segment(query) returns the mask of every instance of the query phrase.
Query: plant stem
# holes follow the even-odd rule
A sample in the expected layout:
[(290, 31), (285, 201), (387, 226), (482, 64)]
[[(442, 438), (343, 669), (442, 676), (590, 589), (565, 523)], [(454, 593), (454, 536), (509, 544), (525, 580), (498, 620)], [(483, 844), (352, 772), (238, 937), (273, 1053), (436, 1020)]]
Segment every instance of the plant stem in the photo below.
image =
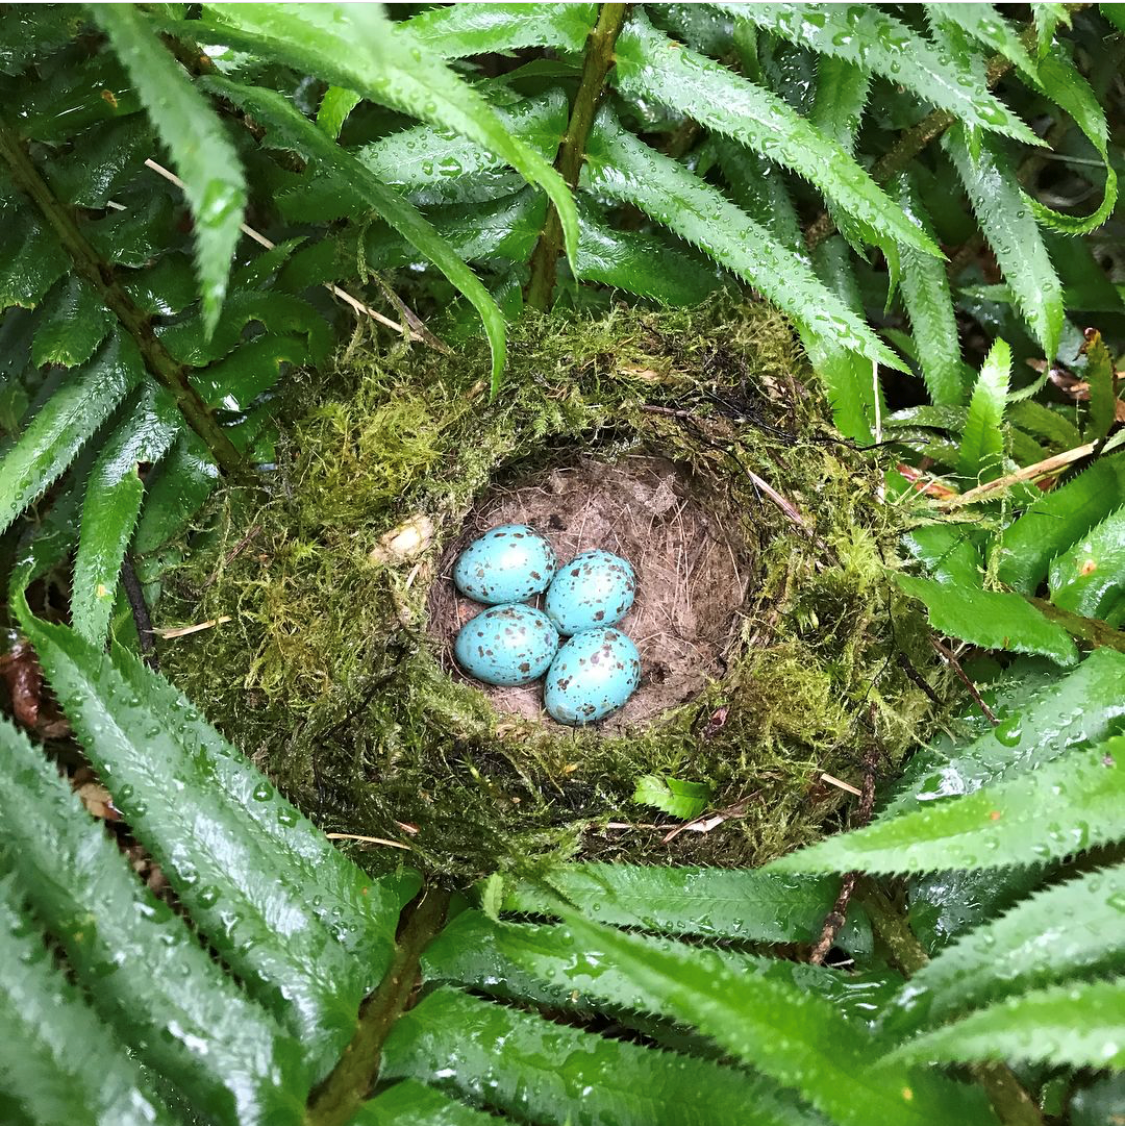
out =
[[(876, 937), (882, 943), (891, 961), (907, 976), (911, 976), (928, 963), (929, 956), (910, 928), (908, 922), (891, 900), (871, 878), (864, 876), (857, 882), (856, 897), (868, 911)], [(1038, 1107), (1008, 1066), (998, 1062), (984, 1062), (970, 1065), (971, 1074), (985, 1090), (1000, 1122), (1007, 1126), (1045, 1126), (1045, 1121)]]
[(363, 1007), (356, 1032), (337, 1065), (311, 1101), (307, 1116), (308, 1126), (341, 1126), (350, 1120), (373, 1086), (379, 1070), (382, 1047), (414, 990), (422, 951), (443, 925), (450, 896), (443, 888), (423, 889), (422, 898), (416, 901), (397, 942), (394, 957), (385, 978)]
[(1125, 633), (1100, 620), (1083, 616), (1055, 605), (1045, 599), (1035, 597), (1025, 596), (1029, 602), (1043, 613), (1045, 617), (1056, 623), (1074, 637), (1098, 647), (1102, 646), (1121, 652), (1125, 652)]
[[(590, 129), (604, 90), (606, 76), (613, 63), (614, 46), (624, 21), (627, 5), (623, 3), (604, 3), (599, 18), (588, 40), (580, 83), (556, 163), (556, 168), (573, 191), (577, 187)], [(557, 260), (563, 248), (563, 230), (554, 204), (549, 204), (545, 224), (530, 261), (531, 277), (527, 292), (527, 303), (533, 308), (544, 312), (550, 305), (556, 279)]]
[(0, 154), (9, 167), (14, 185), (32, 199), (73, 261), (75, 271), (93, 286), (105, 304), (135, 341), (149, 373), (171, 393), (184, 418), (206, 444), (219, 467), (233, 478), (244, 479), (247, 474), (242, 456), (189, 382), (187, 368), (175, 359), (156, 335), (150, 317), (139, 308), (117, 280), (112, 266), (101, 258), (79, 229), (74, 208), (58, 199), (32, 162), (20, 137), (0, 119)]

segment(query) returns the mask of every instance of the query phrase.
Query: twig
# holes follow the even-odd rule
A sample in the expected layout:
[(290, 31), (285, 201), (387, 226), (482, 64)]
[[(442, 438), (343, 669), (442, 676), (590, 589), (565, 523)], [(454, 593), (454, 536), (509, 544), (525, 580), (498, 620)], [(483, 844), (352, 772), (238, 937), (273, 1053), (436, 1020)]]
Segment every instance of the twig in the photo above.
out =
[[(606, 76), (614, 60), (614, 46), (624, 21), (627, 5), (623, 3), (605, 3), (587, 43), (582, 75), (556, 164), (557, 170), (572, 190), (577, 187), (590, 129), (604, 90)], [(527, 292), (527, 305), (542, 311), (549, 307), (556, 280), (557, 260), (563, 245), (562, 225), (554, 205), (550, 203), (543, 229), (530, 261), (531, 276)]]
[(855, 796), (862, 796), (862, 790), (823, 771), (820, 776), (820, 780), (838, 788)]
[[(809, 958), (811, 964), (822, 965), (846, 920), (848, 907), (859, 875), (858, 871), (849, 871), (842, 877), (840, 890), (831, 910), (825, 919), (820, 937)], [(850, 828), (861, 828), (868, 823), (873, 809), (875, 793), (875, 769), (879, 752), (879, 744), (874, 738), (863, 762), (864, 775), (862, 791), (854, 791), (860, 794), (860, 801), (850, 822)], [(853, 786), (844, 788), (854, 790)]]
[(144, 596), (143, 589), (134, 568), (130, 555), (126, 552), (122, 560), (120, 576), (137, 632), (143, 661), (147, 666), (155, 671), (159, 671), (159, 659), (155, 648), (154, 633), (151, 617)]
[(954, 653), (946, 646), (936, 638), (932, 637), (930, 639), (932, 645), (939, 654), (943, 656), (955, 673), (965, 686), (980, 709), (992, 726), (999, 726), (999, 721), (995, 714), (983, 699), (975, 685), (962, 668)]
[(239, 543), (226, 555), (221, 564), (203, 584), (203, 589), (210, 587), (218, 578), (224, 568), (230, 564), (262, 529), (261, 523), (252, 526)]
[[(401, 324), (374, 310), (333, 283), (325, 283), (325, 288), (352, 307), (355, 312), (365, 315), (413, 341), (422, 341), (426, 339), (420, 332), (410, 331)], [(182, 190), (186, 189), (184, 182), (171, 171), (150, 158), (145, 161), (146, 166)], [(243, 222), (239, 228), (245, 235), (266, 249), (272, 249), (277, 245), (266, 237)]]
[(1021, 482), (1031, 481), (1035, 478), (1049, 475), (1094, 453), (1098, 443), (1088, 443), (1053, 456), (1009, 474), (978, 486), (966, 492), (942, 501), (938, 507), (948, 510), (969, 504)]
[(232, 620), (231, 615), (221, 615), (221, 616), (188, 626), (178, 627), (165, 627), (152, 630), (155, 634), (163, 639), (168, 640), (188, 636), (226, 623)]
[(327, 838), (333, 840), (349, 840), (380, 845), (409, 851), (412, 850), (410, 845), (384, 838), (345, 833), (325, 833)]
[(1025, 599), (1051, 620), (1055, 622), (1074, 637), (1086, 642), (1096, 647), (1104, 647), (1125, 653), (1125, 633), (1100, 620), (1083, 616), (1057, 606), (1045, 599), (1024, 595)]

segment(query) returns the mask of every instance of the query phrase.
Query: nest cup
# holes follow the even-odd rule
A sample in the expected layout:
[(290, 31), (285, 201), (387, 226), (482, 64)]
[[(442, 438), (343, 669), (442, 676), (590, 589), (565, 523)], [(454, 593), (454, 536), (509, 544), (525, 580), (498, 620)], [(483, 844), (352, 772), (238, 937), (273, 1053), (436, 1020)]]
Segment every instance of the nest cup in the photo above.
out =
[[(158, 624), (177, 625), (230, 616), (231, 622), (165, 645), (163, 666), (222, 728), (328, 829), (409, 843), (412, 862), (461, 877), (577, 856), (751, 865), (815, 838), (847, 798), (819, 780), (823, 772), (854, 779), (873, 741), (889, 767), (933, 716), (931, 699), (907, 673), (940, 677), (921, 617), (888, 578), (902, 528), (901, 509), (876, 502), (881, 468), (835, 435), (784, 320), (768, 306), (720, 300), (700, 309), (657, 312), (621, 308), (593, 317), (529, 318), (512, 327), (505, 387), (494, 401), (486, 394), (487, 348), (471, 340), (455, 355), (353, 343), (329, 375), (295, 393), (307, 408), (285, 427), (271, 499), (235, 488), (216, 495), (203, 521), (207, 537), (169, 581)], [(541, 688), (489, 689), (463, 677), (451, 662), (451, 639), (473, 606), (458, 597), (448, 576), (457, 552), (489, 525), (526, 522), (548, 535), (562, 559), (596, 546), (623, 554), (638, 572), (638, 597), (623, 626), (642, 650), (644, 682), (623, 710), (601, 724), (578, 730), (554, 724), (541, 712)], [(637, 781), (647, 775), (705, 783), (726, 820), (711, 833), (681, 832), (665, 845), (657, 812), (631, 803)], [(406, 854), (376, 849), (362, 854), (372, 868), (393, 867)]]

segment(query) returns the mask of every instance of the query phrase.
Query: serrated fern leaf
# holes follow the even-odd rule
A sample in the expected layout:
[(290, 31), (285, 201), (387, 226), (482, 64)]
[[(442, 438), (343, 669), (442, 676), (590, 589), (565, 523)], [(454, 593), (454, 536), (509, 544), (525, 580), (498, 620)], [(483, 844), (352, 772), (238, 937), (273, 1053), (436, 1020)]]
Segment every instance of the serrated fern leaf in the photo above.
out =
[(327, 5), (208, 5), (208, 15), (216, 14), (224, 23), (192, 21), (165, 24), (174, 33), (228, 43), (256, 54), (268, 52), (302, 70), (351, 89), (379, 103), (393, 106), (433, 125), (451, 129), (495, 153), (548, 195), (559, 214), (568, 255), (572, 259), (578, 243), (578, 227), (574, 201), (567, 184), (549, 162), (506, 128), (484, 97), (407, 33), (393, 31), (376, 5)]
[(945, 524), (933, 524), (914, 529), (903, 538), (903, 543), (912, 556), (923, 563), (927, 574), (944, 584), (968, 588), (980, 587), (982, 583), (983, 566), (980, 554), (972, 539), (972, 529)]
[(814, 872), (859, 870), (880, 873), (1005, 867), (1041, 863), (1125, 838), (1125, 737), (1116, 737), (1091, 750), (1075, 750), (1021, 776), (989, 786), (968, 795), (939, 802), (824, 841), (774, 862), (767, 870), (778, 872)]
[(130, 76), (168, 150), (192, 208), (204, 318), (208, 333), (215, 328), (226, 292), (229, 267), (238, 239), (248, 193), (239, 157), (219, 119), (159, 39), (143, 11), (130, 5), (95, 5), (91, 10)]
[(490, 3), (474, 5), (456, 5), (423, 11), (395, 29), (399, 35), (413, 39), (441, 57), (451, 59), (495, 52), (506, 52), (531, 47), (547, 47), (574, 53), (580, 53), (597, 18), (597, 5), (592, 3)]
[(999, 918), (968, 933), (948, 947), (912, 977), (897, 1002), (916, 1024), (934, 1025), (959, 1012), (1012, 995), (1080, 975), (1088, 975), (1120, 966), (1125, 953), (1125, 929), (1119, 925), (1125, 898), (1125, 864), (1097, 870), (1056, 885), (1024, 901)]
[(50, 364), (73, 367), (83, 363), (89, 359), (110, 330), (111, 320), (99, 295), (86, 281), (73, 273), (61, 279), (45, 298), (39, 313), (39, 323), (32, 349), (32, 362), (37, 367)]
[(1006, 1060), (1097, 1068), (1125, 1069), (1125, 979), (1060, 986), (1024, 994), (977, 1012), (955, 1023), (912, 1040), (894, 1053), (900, 1059), (944, 1061)]
[(0, 460), (0, 530), (7, 528), (33, 500), (61, 476), (83, 445), (109, 416), (133, 385), (143, 378), (142, 360), (131, 339), (115, 334), (109, 337), (92, 359), (69, 375), (64, 383), (38, 412)]
[(246, 999), (178, 915), (139, 882), (125, 857), (86, 812), (49, 760), (6, 720), (0, 719), (0, 781), (12, 805), (0, 823), (0, 838), (11, 857), (17, 884), (45, 928), (59, 941), (77, 982), (86, 989), (102, 1019), (113, 1027), (143, 1063), (157, 1071), (191, 1104), (223, 1126), (297, 1126), (304, 1121), (303, 1104), (309, 1086), (295, 1045), (262, 1009)]
[(1084, 436), (1088, 441), (1096, 441), (1105, 437), (1116, 422), (1118, 409), (1117, 382), (1114, 360), (1100, 333), (1095, 331), (1088, 334), (1086, 347), (1087, 361), (1086, 378), (1089, 396), (1089, 411)]
[(1113, 213), (1116, 206), (1118, 191), (1117, 173), (1108, 150), (1108, 127), (1104, 111), (1095, 92), (1068, 60), (1052, 54), (1045, 57), (1040, 64), (1040, 89), (1070, 115), (1105, 162), (1105, 187), (1102, 202), (1090, 216), (1077, 217), (1059, 213), (1030, 196), (1026, 197), (1036, 216), (1046, 226), (1065, 235), (1081, 235), (1100, 228)]
[(1032, 0), (1031, 7), (1036, 34), (1037, 52), (1040, 60), (1046, 55), (1054, 38), (1057, 27), (1060, 23), (1069, 27), (1070, 21), (1070, 13), (1066, 4), (1053, 2), (1046, 0)]
[[(808, 1114), (795, 1105), (788, 1117), (778, 1118), (759, 1112), (752, 1096), (759, 1086), (744, 1072), (699, 1059), (686, 1069), (683, 1056), (600, 1036), (445, 988), (438, 988), (399, 1020), (384, 1045), (382, 1079), (412, 1078), (499, 1110), (563, 1126), (567, 1122), (611, 1122), (621, 1126), (692, 1126), (703, 1121), (712, 1126), (801, 1126), (808, 1122)], [(495, 1049), (502, 1042), (503, 1055)]]
[(1125, 507), (1120, 507), (1085, 534), (1065, 552), (1054, 559), (1050, 566), (1049, 580), (1051, 602), (1087, 617), (1103, 618), (1125, 587)]
[(1027, 321), (1050, 363), (1057, 353), (1064, 315), (1062, 287), (1013, 168), (1006, 155), (987, 137), (981, 137), (978, 152), (969, 144), (963, 128), (957, 126), (942, 137), (942, 144), (952, 159), (965, 186), (982, 231), (987, 239)]
[(1078, 476), (1046, 493), (1015, 520), (1003, 529), (998, 539), (999, 548), (998, 579), (1024, 593), (1032, 594), (1047, 574), (1051, 561), (1065, 552), (1116, 509), (1125, 504), (1125, 455), (1119, 454), (1100, 459)]
[(317, 113), (316, 122), (325, 134), (334, 140), (338, 140), (344, 124), (351, 112), (362, 100), (360, 96), (350, 89), (338, 86), (330, 86), (325, 92)]
[[(25, 617), (22, 621), (69, 719), (137, 836), (151, 849), (196, 923), (256, 996), (299, 1034), (311, 1069), (318, 1079), (328, 1071), (352, 1035), (359, 1004), (389, 963), (394, 911), (376, 919), (369, 911), (342, 910), (336, 896), (330, 906), (307, 859), (311, 826), (268, 783), (192, 713), (180, 696), (129, 657), (120, 654), (116, 664), (72, 631)], [(349, 862), (328, 862), (326, 840), (317, 853), (326, 865), (326, 881)], [(170, 775), (191, 788), (192, 798), (160, 781)], [(367, 882), (375, 903), (386, 910), (389, 898)], [(358, 943), (366, 957), (352, 956)], [(363, 876), (352, 875), (353, 891)]]
[(938, 3), (931, 2), (926, 4), (928, 12), (954, 24), (968, 35), (1005, 57), (1033, 81), (1038, 80), (1039, 74), (1037, 63), (1031, 56), (1020, 35), (993, 4), (981, 3)]
[(638, 778), (632, 800), (637, 803), (654, 807), (671, 816), (686, 821), (695, 818), (706, 808), (712, 793), (711, 787), (705, 784), (688, 782), (654, 775), (646, 775)]
[(1001, 473), (1004, 451), (1003, 419), (1011, 371), (1011, 349), (1005, 341), (997, 339), (988, 353), (974, 387), (964, 428), (962, 434), (958, 470), (967, 487), (997, 478)]
[[(960, 404), (964, 399), (966, 367), (962, 358), (959, 332), (947, 274), (943, 264), (929, 256), (920, 254), (911, 248), (900, 247), (901, 268), (900, 287), (917, 346), (922, 374), (932, 403), (939, 405)], [(910, 219), (932, 236), (931, 222), (909, 177), (904, 174), (898, 181), (898, 201)]]
[(98, 456), (89, 478), (81, 516), (80, 533), (71, 594), (71, 619), (75, 629), (91, 642), (99, 645), (105, 641), (124, 555), (138, 518), (144, 495), (144, 486), (138, 474), (138, 462), (157, 463), (180, 430), (180, 417), (170, 394), (150, 381), (142, 387), (132, 410), (122, 419)]
[(655, 98), (679, 109), (718, 133), (729, 136), (803, 176), (848, 213), (886, 237), (916, 248), (921, 252), (941, 255), (935, 243), (914, 225), (845, 150), (795, 112), (784, 99), (687, 48), (678, 45), (654, 28), (642, 12), (635, 12), (617, 40), (614, 80), (622, 93), (631, 98)]
[(937, 107), (946, 109), (968, 124), (986, 130), (993, 130), (1032, 144), (1040, 144), (1038, 138), (1011, 110), (975, 81), (959, 59), (944, 59), (934, 46), (890, 14), (873, 5), (824, 5), (815, 7), (800, 3), (725, 4), (723, 8), (782, 38), (821, 54), (834, 56), (881, 75), (894, 85), (901, 85)]
[(61, 970), (53, 964), (53, 956), (27, 912), (11, 877), (0, 878), (0, 1014), (6, 1034), (0, 1038), (0, 1087), (35, 1126), (71, 1126), (78, 1122), (114, 1123), (125, 1126), (172, 1126), (177, 1121), (152, 1090), (135, 1061), (105, 1028)]
[(397, 1083), (367, 1103), (349, 1120), (348, 1126), (497, 1126), (495, 1117), (455, 1101), (434, 1089), (414, 1080), (408, 1079)]
[(1125, 676), (1125, 656), (1105, 647), (1093, 651), (1078, 668), (1061, 678), (1055, 672), (998, 703), (1001, 724), (967, 743), (941, 749), (932, 747), (918, 752), (909, 762), (897, 796), (880, 815), (884, 817), (930, 805), (936, 799), (973, 792), (993, 780), (1013, 778), (1021, 772), (1039, 767), (1075, 747), (1088, 746), (1115, 733), (1125, 712), (1120, 686)]
[(202, 441), (193, 431), (183, 430), (171, 449), (146, 485), (147, 498), (133, 541), (134, 551), (139, 555), (154, 551), (180, 532), (204, 503), (217, 484), (219, 476), (218, 468), (210, 458)]
[(0, 312), (14, 306), (32, 309), (46, 296), (53, 286), (70, 268), (71, 262), (44, 221), (37, 213), (20, 208), (0, 213)]
[(208, 80), (209, 87), (248, 109), (277, 135), (270, 138), (272, 144), (293, 148), (306, 158), (320, 162), (326, 169), (340, 175), (362, 194), (370, 207), (384, 217), (427, 259), (433, 262), (469, 300), (479, 312), (492, 349), (492, 380), (494, 388), (498, 387), (505, 359), (506, 329), (503, 315), (481, 281), (413, 205), (383, 184), (355, 157), (334, 143), (278, 93), (264, 88), (244, 86), (215, 78)]
[[(783, 877), (760, 871), (737, 871), (714, 868), (664, 867), (588, 862), (557, 867), (546, 872), (542, 886), (521, 880), (504, 895), (504, 912), (552, 916), (557, 912), (560, 897), (582, 910), (588, 911), (607, 924), (636, 927), (658, 932), (769, 943), (806, 943), (814, 941), (838, 891), (831, 879)], [(858, 908), (853, 906), (850, 918), (859, 916)]]
[[(552, 966), (549, 958), (513, 949), (517, 963), (526, 957), (528, 966), (557, 976), (560, 965), (568, 960), (576, 987), (596, 998), (653, 1012), (697, 1029), (727, 1052), (786, 1087), (794, 1088), (817, 1110), (845, 1126), (876, 1121), (922, 1124), (934, 1121), (985, 1122), (989, 1119), (983, 1098), (939, 1077), (881, 1065), (877, 1079), (870, 1074), (884, 1054), (877, 1042), (848, 1023), (829, 1002), (774, 977), (739, 972), (713, 950), (627, 934), (587, 921), (577, 912), (568, 912), (558, 940), (569, 955)], [(603, 964), (612, 967), (604, 978), (599, 972)]]
[(714, 188), (706, 184), (680, 164), (655, 151), (621, 128), (608, 106), (601, 107), (592, 130), (582, 183), (589, 189), (631, 203), (756, 286), (784, 310), (806, 323), (815, 331), (895, 368), (900, 366), (894, 354), (876, 338), (862, 318), (853, 313), (815, 277), (809, 267)]
[(906, 592), (926, 604), (931, 624), (941, 633), (987, 648), (1046, 656), (1064, 666), (1076, 665), (1078, 656), (1073, 640), (1062, 627), (1050, 621), (1038, 610), (1019, 595), (951, 585), (933, 580), (899, 575), (896, 580)]

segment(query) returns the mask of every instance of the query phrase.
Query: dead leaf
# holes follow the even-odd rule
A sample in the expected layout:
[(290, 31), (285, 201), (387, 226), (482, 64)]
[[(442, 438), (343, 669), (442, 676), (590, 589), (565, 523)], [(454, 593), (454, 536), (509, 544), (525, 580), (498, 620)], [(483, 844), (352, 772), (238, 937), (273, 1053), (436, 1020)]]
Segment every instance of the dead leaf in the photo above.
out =
[(369, 554), (369, 560), (374, 564), (388, 564), (402, 563), (415, 557), (427, 548), (433, 539), (435, 527), (431, 518), (424, 514), (418, 514), (379, 538), (377, 545)]

